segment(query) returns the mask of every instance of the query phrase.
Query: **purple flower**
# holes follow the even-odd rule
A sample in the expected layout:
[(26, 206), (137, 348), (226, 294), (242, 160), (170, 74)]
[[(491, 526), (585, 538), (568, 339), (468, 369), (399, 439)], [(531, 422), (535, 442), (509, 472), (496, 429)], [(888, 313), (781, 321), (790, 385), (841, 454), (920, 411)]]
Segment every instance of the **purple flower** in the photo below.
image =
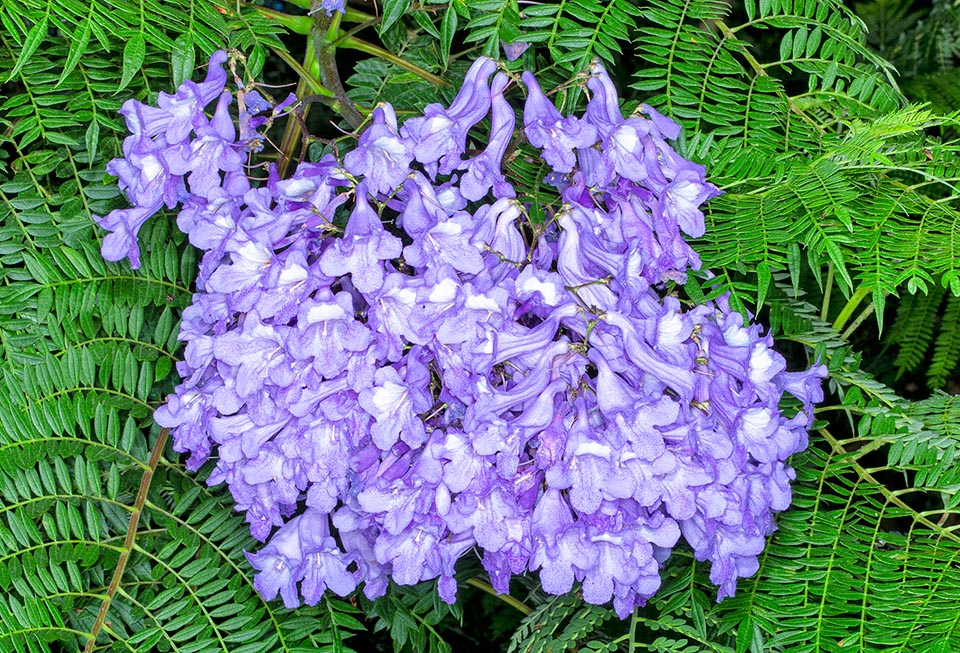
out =
[(417, 161), (423, 163), (432, 176), (436, 174), (448, 174), (461, 167), (461, 156), (466, 148), (467, 132), (486, 115), (490, 108), (491, 94), (487, 81), (496, 68), (496, 63), (489, 58), (481, 57), (469, 69), (459, 93), (448, 109), (438, 104), (430, 104), (424, 110), (424, 116), (407, 120), (400, 131), (401, 135), (413, 143), (413, 153)]
[(247, 558), (253, 568), (260, 572), (254, 580), (254, 585), (258, 592), (268, 601), (280, 594), (286, 608), (296, 608), (301, 604), (297, 587), (299, 567), (303, 557), (299, 531), (289, 526), (275, 535), (267, 547), (255, 554), (246, 553)]
[(448, 212), (428, 179), (421, 174), (415, 172), (405, 183), (400, 197), (404, 205), (399, 217), (400, 225), (407, 234), (416, 239), (435, 225), (447, 218)]
[(291, 345), (293, 356), (298, 359), (311, 361), (313, 370), (323, 379), (335, 379), (359, 363), (358, 358), (370, 345), (373, 340), (373, 335), (368, 328), (354, 319), (352, 298), (348, 292), (341, 292), (334, 296), (312, 299), (303, 303), (297, 315), (298, 332)]
[[(115, 261), (128, 257), (132, 268), (139, 268), (139, 249), (135, 238), (143, 224), (165, 204), (169, 209), (188, 197), (183, 182), (184, 171), (177, 171), (178, 152), (188, 146), (187, 141), (192, 130), (201, 129), (209, 123), (203, 113), (205, 107), (222, 92), (226, 83), (226, 73), (221, 68), (227, 57), (223, 50), (214, 53), (210, 60), (206, 79), (203, 83), (185, 82), (174, 96), (160, 92), (158, 109), (129, 99), (120, 110), (132, 135), (126, 138), (123, 146), (124, 158), (111, 160), (107, 167), (108, 172), (119, 177), (119, 183), (134, 207), (130, 209), (117, 209), (104, 217), (94, 216), (97, 223), (111, 232), (104, 240), (102, 252), (105, 259)], [(228, 156), (224, 169), (235, 168), (233, 159)], [(215, 128), (225, 129), (222, 115)], [(204, 179), (201, 185), (212, 183), (210, 179)]]
[(472, 221), (467, 213), (442, 220), (425, 232), (422, 238), (403, 249), (404, 258), (410, 264), (419, 268), (437, 268), (444, 265), (448, 265), (461, 272), (476, 275), (483, 267), (483, 261), (480, 252), (471, 242)]
[[(613, 173), (625, 179), (636, 182), (648, 181), (658, 183), (666, 183), (666, 179), (660, 167), (656, 145), (650, 135), (650, 122), (639, 118), (632, 118), (622, 122), (613, 129), (605, 140), (600, 160), (606, 163), (605, 167), (608, 171), (609, 179), (613, 179)], [(605, 185), (608, 181), (604, 179), (601, 183)]]
[(137, 233), (143, 225), (161, 206), (153, 207), (139, 207), (128, 209), (118, 209), (103, 217), (94, 216), (99, 225), (111, 232), (104, 237), (101, 252), (104, 259), (111, 261), (119, 261), (125, 258), (129, 259), (131, 268), (136, 269), (140, 267), (140, 252), (137, 240)]
[(353, 573), (346, 570), (350, 563), (329, 533), (328, 516), (312, 510), (308, 510), (282, 526), (264, 549), (255, 554), (246, 554), (252, 566), (259, 571), (253, 584), (264, 597), (270, 599), (280, 593), (287, 608), (299, 607), (300, 600), (296, 584), (302, 580), (301, 589), (304, 601), (315, 606), (327, 588), (344, 597), (355, 589), (356, 581)]
[(161, 91), (158, 96), (158, 107), (153, 107), (129, 99), (119, 112), (126, 117), (128, 129), (135, 135), (143, 135), (149, 138), (162, 135), (165, 142), (170, 145), (182, 143), (187, 140), (191, 131), (205, 122), (203, 111), (206, 106), (219, 97), (225, 88), (227, 77), (222, 65), (227, 61), (226, 51), (218, 50), (210, 58), (205, 82), (198, 83), (188, 80), (181, 84), (174, 96)]
[(280, 387), (285, 387), (293, 382), (295, 371), (286, 351), (287, 336), (284, 328), (262, 323), (259, 316), (254, 310), (244, 316), (242, 329), (231, 331), (217, 337), (214, 344), (214, 354), (217, 359), (229, 365), (237, 366), (237, 381), (236, 392), (239, 397), (245, 398), (259, 391), (263, 383), (268, 381)]
[(647, 115), (653, 124), (651, 131), (656, 137), (675, 140), (680, 136), (681, 130), (680, 126), (674, 121), (660, 113), (649, 105), (643, 103), (640, 107), (640, 111)]
[(344, 158), (344, 166), (352, 175), (363, 176), (367, 187), (374, 194), (380, 196), (389, 196), (407, 177), (413, 156), (409, 143), (399, 137), (396, 117), (392, 107), (388, 104), (381, 104), (374, 109), (371, 124), (362, 134), (355, 149), (348, 153)]
[(521, 77), (528, 92), (527, 100), (524, 109), (524, 129), (529, 142), (536, 147), (541, 148), (544, 159), (556, 172), (567, 173), (572, 171), (576, 162), (575, 149), (591, 147), (597, 141), (597, 131), (594, 126), (573, 116), (564, 118), (556, 108), (544, 94), (534, 76), (528, 72), (524, 72)]
[[(789, 373), (771, 338), (732, 310), (723, 297), (691, 309), (664, 292), (663, 280), (677, 281), (700, 261), (681, 235), (701, 236), (705, 227), (701, 204), (718, 194), (702, 167), (681, 157), (665, 141), (679, 137), (679, 126), (649, 106), (624, 120), (613, 82), (597, 62), (585, 84), (591, 96), (584, 116), (562, 116), (527, 72), (523, 130), (550, 168), (554, 190), (520, 201), (503, 165), (517, 126), (506, 93), (510, 79), (489, 58), (476, 61), (450, 108), (432, 105), (400, 127), (390, 105), (376, 107), (369, 127), (346, 157), (301, 163), (286, 180), (271, 165), (266, 180), (248, 180), (243, 158), (255, 148), (261, 130), (295, 98), (273, 108), (255, 91), (240, 90), (239, 143), (219, 52), (202, 84), (186, 83), (154, 107), (129, 102), (122, 110), (132, 133), (111, 169), (133, 205), (97, 219), (108, 229), (103, 254), (137, 263), (136, 231), (157, 209), (182, 205), (176, 222), (202, 252), (195, 296), (181, 316), (181, 383), (156, 414), (193, 470), (212, 457), (211, 484), (225, 483), (263, 548), (248, 555), (262, 596), (315, 605), (326, 591), (382, 596), (390, 579), (403, 585), (436, 578), (441, 599), (456, 599), (456, 561), (476, 550), (497, 591), (508, 591), (512, 575), (536, 571), (545, 592), (567, 593), (579, 582), (585, 601), (612, 604), (622, 618), (660, 588), (660, 567), (681, 535), (710, 567), (721, 598), (735, 592), (737, 578), (754, 573), (775, 513), (788, 507), (793, 473), (785, 460), (804, 447), (825, 368)], [(488, 116), (492, 126), (483, 148), (465, 159), (469, 131)], [(784, 394), (794, 395), (799, 409), (780, 409)]]
[(117, 176), (119, 184), (134, 207), (129, 209), (116, 209), (104, 217), (94, 216), (99, 225), (111, 232), (104, 239), (102, 254), (106, 260), (118, 261), (128, 257), (132, 268), (138, 268), (140, 255), (137, 240), (139, 230), (147, 220), (165, 205), (172, 209), (186, 194), (182, 177), (172, 174), (160, 148), (151, 140), (136, 136), (128, 136), (124, 142), (125, 159), (112, 159), (107, 166), (108, 173)]
[(111, 160), (107, 166), (107, 172), (118, 177), (118, 182), (132, 204), (151, 209), (159, 210), (161, 203), (172, 209), (188, 195), (181, 176), (172, 174), (165, 155), (168, 148), (165, 144), (134, 136), (129, 136), (123, 141), (124, 158)]
[(392, 579), (400, 585), (412, 585), (429, 578), (436, 578), (443, 569), (439, 553), (442, 527), (438, 521), (421, 523), (396, 535), (383, 534), (378, 538), (374, 549), (377, 561), (390, 566)]
[(341, 13), (345, 13), (346, 0), (322, 0), (319, 9), (323, 9), (329, 17), (335, 11)]
[(336, 277), (349, 273), (354, 286), (363, 293), (374, 293), (382, 287), (384, 276), (384, 261), (399, 257), (402, 245), (400, 239), (386, 232), (378, 215), (372, 209), (366, 199), (366, 187), (362, 184), (356, 188), (356, 206), (348, 222), (343, 238), (335, 241), (321, 256), (320, 266), (324, 273)]
[(515, 121), (514, 111), (502, 94), (509, 82), (508, 76), (499, 72), (494, 78), (491, 88), (492, 100), (491, 136), (487, 146), (482, 153), (466, 162), (466, 170), (460, 181), (461, 192), (466, 199), (475, 201), (481, 199), (492, 186), (495, 198), (513, 198), (516, 194), (511, 184), (506, 181), (502, 171), (502, 159), (514, 135)]
[(706, 201), (719, 195), (720, 191), (713, 185), (703, 181), (702, 175), (693, 170), (687, 169), (681, 171), (664, 189), (660, 204), (656, 205), (655, 210), (661, 212), (665, 218), (679, 225), (680, 229), (692, 237), (701, 237), (705, 230), (703, 214), (699, 207)]
[[(270, 104), (255, 91), (251, 91), (245, 98), (240, 97), (241, 104), (239, 118), (239, 140), (243, 145), (244, 152), (260, 152), (263, 148), (263, 137), (259, 130), (269, 125), (270, 117), (261, 114), (270, 108)], [(244, 99), (248, 104), (243, 105)]]
[(598, 59), (594, 59), (590, 67), (590, 76), (586, 83), (586, 87), (592, 94), (587, 106), (583, 119), (597, 128), (601, 138), (605, 139), (614, 128), (624, 121), (623, 116), (619, 108), (619, 97), (615, 86)]
[(389, 449), (399, 438), (411, 446), (419, 446), (425, 438), (424, 424), (417, 414), (427, 411), (433, 405), (426, 390), (426, 383), (429, 379), (425, 369), (412, 358), (408, 358), (408, 362), (404, 369), (404, 377), (392, 366), (381, 368), (376, 375), (375, 386), (360, 393), (358, 400), (361, 406), (375, 418), (376, 422), (371, 428), (371, 436), (378, 447), (382, 449)]
[(234, 172), (240, 169), (244, 159), (235, 147), (236, 131), (227, 110), (233, 97), (226, 91), (221, 95), (213, 118), (206, 124), (195, 124), (197, 137), (191, 143), (169, 148), (164, 157), (172, 173), (176, 175), (189, 175), (187, 179), (192, 196), (207, 197), (213, 189), (220, 187), (222, 182), (220, 172)]
[(524, 41), (514, 41), (510, 43), (501, 41), (502, 49), (503, 47), (504, 54), (508, 61), (514, 61), (517, 59), (529, 48), (530, 44)]
[(231, 297), (231, 309), (243, 311), (251, 310), (258, 299), (262, 287), (261, 282), (274, 262), (274, 252), (269, 246), (255, 241), (244, 241), (228, 247), (229, 263), (223, 263), (213, 271), (205, 282), (206, 290)]
[(208, 395), (203, 394), (195, 389), (188, 389), (186, 384), (181, 384), (175, 392), (167, 397), (166, 403), (155, 410), (155, 419), (160, 426), (174, 429), (174, 451), (191, 453), (186, 465), (189, 470), (194, 471), (198, 470), (211, 454), (213, 444), (206, 430), (207, 420), (216, 414), (216, 408), (207, 404)]

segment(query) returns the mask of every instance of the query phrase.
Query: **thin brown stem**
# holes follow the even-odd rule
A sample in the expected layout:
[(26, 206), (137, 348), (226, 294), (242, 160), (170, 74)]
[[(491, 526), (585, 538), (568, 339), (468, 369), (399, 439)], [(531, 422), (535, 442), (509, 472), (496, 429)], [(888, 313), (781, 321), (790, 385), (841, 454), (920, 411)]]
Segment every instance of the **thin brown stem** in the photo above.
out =
[(146, 501), (150, 485), (155, 471), (163, 454), (169, 432), (169, 428), (164, 428), (160, 432), (151, 452), (146, 469), (143, 474), (130, 518), (123, 546), (123, 550), (119, 557), (116, 567), (85, 647), (83, 653), (91, 653), (94, 649), (98, 635), (103, 628), (112, 599), (118, 590), (126, 565), (133, 550), (139, 519)]

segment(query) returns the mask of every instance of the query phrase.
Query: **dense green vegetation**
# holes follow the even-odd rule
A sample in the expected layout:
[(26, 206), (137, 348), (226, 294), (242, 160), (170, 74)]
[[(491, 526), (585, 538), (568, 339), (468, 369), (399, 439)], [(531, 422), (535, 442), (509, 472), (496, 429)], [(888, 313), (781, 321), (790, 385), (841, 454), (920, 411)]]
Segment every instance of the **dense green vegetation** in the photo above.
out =
[[(306, 0), (272, 9), (243, 2), (176, 0), (25, 0), (0, 7), (0, 637), (0, 651), (363, 651), (394, 646), (408, 650), (611, 651), (862, 651), (945, 652), (960, 649), (960, 402), (956, 397), (960, 359), (960, 99), (960, 8), (942, 0), (921, 9), (901, 0), (853, 4), (799, 0), (566, 0), (541, 4), (502, 0), (408, 2), (350, 6), (343, 18), (308, 17)], [(327, 596), (318, 606), (291, 611), (257, 596), (244, 552), (256, 546), (227, 492), (186, 471), (151, 415), (176, 382), (178, 315), (190, 300), (198, 260), (170, 214), (154, 218), (141, 233), (143, 267), (104, 262), (99, 252), (103, 233), (91, 219), (125, 203), (105, 168), (126, 135), (117, 111), (126, 98), (150, 99), (190, 77), (213, 50), (228, 46), (246, 55), (248, 72), (277, 85), (297, 79), (299, 97), (314, 96), (303, 124), (316, 138), (301, 139), (302, 125), (292, 121), (275, 137), (277, 159), (309, 157), (354, 143), (347, 131), (380, 101), (392, 102), (401, 116), (430, 102), (450, 100), (466, 66), (480, 53), (500, 58), (501, 42), (531, 45), (509, 70), (536, 70), (546, 90), (573, 78), (598, 56), (618, 78), (626, 115), (644, 101), (683, 124), (679, 152), (707, 166), (709, 179), (725, 193), (708, 204), (706, 234), (693, 245), (714, 276), (693, 277), (682, 291), (692, 302), (729, 293), (732, 304), (768, 325), (795, 370), (821, 359), (831, 371), (808, 451), (795, 456), (794, 507), (781, 515), (756, 576), (741, 580), (736, 596), (718, 604), (704, 565), (680, 549), (669, 559), (662, 591), (628, 622), (575, 596), (547, 597), (532, 577), (516, 584), (510, 597), (493, 598), (478, 562), (463, 561), (459, 603), (450, 607), (438, 600), (433, 584), (394, 588), (376, 602)], [(520, 146), (509, 171), (516, 186), (535, 198), (543, 174)], [(560, 91), (559, 102), (567, 112), (583, 106), (582, 93)]]

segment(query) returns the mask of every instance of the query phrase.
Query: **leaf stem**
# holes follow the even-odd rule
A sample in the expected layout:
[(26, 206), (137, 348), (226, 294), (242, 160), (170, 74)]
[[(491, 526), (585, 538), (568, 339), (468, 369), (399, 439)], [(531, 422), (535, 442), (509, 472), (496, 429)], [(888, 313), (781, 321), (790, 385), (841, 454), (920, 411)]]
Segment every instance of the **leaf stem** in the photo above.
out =
[[(903, 510), (904, 514), (918, 523), (922, 523), (940, 536), (948, 538), (956, 542), (960, 542), (960, 536), (930, 520), (900, 498), (899, 493), (892, 491), (874, 477), (870, 471), (858, 463), (855, 470), (860, 477), (868, 483), (876, 487), (878, 492), (885, 496), (889, 502), (894, 504)], [(841, 439), (832, 435), (828, 429), (822, 428), (817, 431), (827, 442), (835, 452), (842, 455), (851, 453), (843, 445)], [(908, 492), (916, 489), (907, 487), (904, 491)], [(890, 468), (880, 468), (881, 470)]]
[[(277, 49), (271, 50), (278, 56), (298, 74), (301, 84), (299, 84), (295, 95), (301, 99), (307, 95), (308, 88), (315, 95), (331, 98), (334, 96), (333, 92), (325, 88), (320, 81), (316, 79), (306, 67), (294, 59), (287, 52)], [(312, 46), (308, 42), (307, 47), (308, 55), (311, 51)]]
[(821, 321), (826, 322), (828, 318), (830, 301), (832, 293), (834, 274), (834, 267), (832, 262), (829, 262), (827, 270), (827, 278), (825, 284), (820, 316)]
[(837, 317), (833, 324), (833, 328), (838, 331), (842, 329), (862, 301), (872, 292), (872, 288), (864, 285), (859, 288), (848, 301)]
[(467, 584), (472, 585), (493, 596), (513, 607), (525, 615), (531, 614), (533, 610), (528, 606), (518, 599), (509, 594), (500, 594), (488, 583), (476, 577), (466, 580)]
[(142, 512), (153, 476), (162, 456), (168, 438), (169, 428), (162, 428), (151, 452), (146, 469), (143, 474), (130, 518), (123, 546), (123, 550), (119, 557), (110, 583), (84, 649), (84, 653), (92, 653), (98, 636), (104, 626), (107, 614), (113, 597), (119, 588), (126, 565), (133, 550), (140, 516)]
[[(285, 127), (279, 149), (277, 165), (280, 176), (284, 177), (289, 164), (294, 158), (294, 149), (298, 141), (302, 142), (303, 126), (310, 108), (310, 103), (304, 103), (302, 109), (292, 114)], [(280, 56), (298, 72), (299, 78), (295, 92), (296, 98), (303, 98), (307, 93), (308, 87), (315, 89), (322, 89), (332, 96), (332, 92), (322, 86), (307, 69), (314, 56), (314, 40), (307, 39), (303, 66), (286, 53)]]
[(853, 321), (847, 329), (843, 332), (841, 337), (845, 340), (849, 340), (853, 333), (859, 328), (866, 318), (870, 316), (875, 311), (875, 304), (872, 300), (857, 317)]
[[(786, 101), (790, 110), (796, 114), (807, 123), (822, 136), (825, 134), (825, 129), (797, 105), (794, 99), (781, 90), (778, 95)], [(769, 74), (763, 65), (745, 48), (738, 52), (747, 62), (758, 77), (769, 77)], [(708, 21), (718, 28), (725, 38), (733, 42), (744, 42), (736, 34), (724, 21), (719, 18), (715, 18)]]
[(347, 36), (338, 41), (339, 45), (345, 48), (352, 49), (371, 54), (411, 72), (424, 79), (438, 86), (448, 86), (451, 84), (439, 76), (433, 74), (418, 66), (384, 49), (364, 41), (351, 36)]
[(313, 22), (309, 16), (295, 16), (258, 5), (247, 3), (243, 3), (265, 17), (270, 18), (292, 32), (301, 35), (307, 35)]

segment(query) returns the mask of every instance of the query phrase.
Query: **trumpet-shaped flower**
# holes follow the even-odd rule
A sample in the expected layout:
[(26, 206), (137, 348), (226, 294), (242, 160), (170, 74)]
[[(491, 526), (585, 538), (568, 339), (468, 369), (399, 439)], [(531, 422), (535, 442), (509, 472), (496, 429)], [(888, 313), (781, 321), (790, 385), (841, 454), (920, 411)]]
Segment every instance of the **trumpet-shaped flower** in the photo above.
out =
[[(790, 373), (771, 339), (718, 299), (690, 309), (668, 294), (663, 281), (677, 281), (700, 260), (682, 237), (704, 233), (703, 203), (719, 193), (700, 166), (679, 156), (667, 141), (678, 138), (680, 126), (648, 105), (624, 119), (613, 81), (596, 61), (585, 83), (590, 98), (583, 116), (561, 115), (529, 72), (524, 73), (523, 132), (550, 170), (554, 191), (539, 190), (538, 207), (519, 195), (505, 166), (508, 149), (519, 139), (509, 80), (489, 58), (476, 61), (450, 107), (433, 104), (400, 126), (390, 105), (378, 106), (352, 152), (301, 164), (284, 180), (273, 166), (262, 183), (247, 178), (241, 157), (255, 149), (256, 128), (284, 115), (255, 92), (243, 89), (239, 136), (234, 127), (222, 53), (217, 53), (202, 83), (187, 82), (153, 107), (130, 101), (122, 109), (132, 134), (124, 141), (124, 157), (109, 164), (132, 205), (97, 220), (109, 230), (102, 249), (106, 258), (138, 260), (137, 230), (154, 212), (183, 203), (177, 223), (202, 252), (194, 302), (181, 314), (182, 381), (155, 415), (193, 470), (213, 458), (210, 484), (226, 483), (262, 547), (248, 556), (259, 593), (289, 606), (318, 603), (326, 591), (382, 596), (390, 579), (404, 585), (437, 578), (441, 599), (455, 600), (457, 559), (477, 552), (497, 591), (508, 591), (512, 574), (536, 573), (547, 593), (567, 593), (579, 582), (585, 601), (612, 604), (622, 618), (659, 590), (661, 565), (681, 536), (705, 562), (722, 598), (735, 592), (737, 578), (754, 573), (775, 513), (789, 507), (792, 473), (786, 459), (804, 447), (825, 368)], [(471, 131), (490, 116), (484, 147), (467, 155)], [(785, 393), (801, 404), (796, 412), (780, 409)]]

